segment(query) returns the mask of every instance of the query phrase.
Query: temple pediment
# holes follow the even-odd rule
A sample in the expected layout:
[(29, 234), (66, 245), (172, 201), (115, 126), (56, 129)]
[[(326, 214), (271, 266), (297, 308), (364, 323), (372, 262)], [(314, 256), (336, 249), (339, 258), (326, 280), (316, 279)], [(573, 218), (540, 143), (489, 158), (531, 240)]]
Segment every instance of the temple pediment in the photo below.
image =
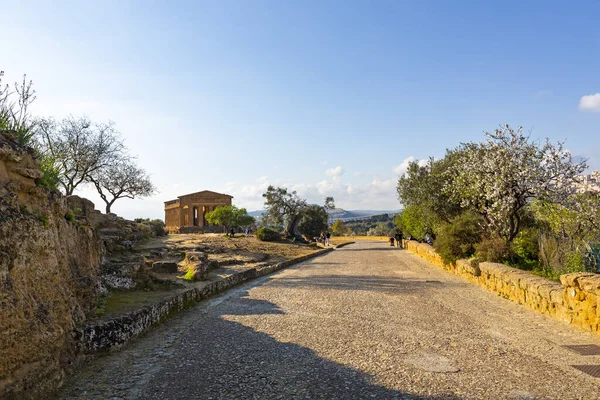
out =
[(178, 196), (178, 198), (197, 197), (197, 198), (208, 197), (206, 198), (223, 197), (232, 198), (234, 197), (229, 195), (206, 190), (202, 191), (201, 191), (189, 194)]

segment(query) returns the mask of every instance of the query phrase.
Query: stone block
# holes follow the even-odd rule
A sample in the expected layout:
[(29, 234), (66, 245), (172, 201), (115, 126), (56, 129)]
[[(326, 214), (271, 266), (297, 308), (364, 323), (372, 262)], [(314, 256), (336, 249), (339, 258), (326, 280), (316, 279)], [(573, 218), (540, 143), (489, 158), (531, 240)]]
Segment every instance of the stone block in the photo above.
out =
[(152, 270), (153, 272), (162, 273), (177, 273), (178, 271), (178, 263), (177, 263), (173, 261), (155, 261), (152, 266)]
[(188, 273), (192, 273), (193, 280), (205, 280), (207, 277), (209, 266), (206, 253), (195, 251), (186, 252), (185, 258), (182, 264), (186, 269)]
[(578, 278), (578, 284), (581, 289), (586, 292), (591, 293), (595, 295), (600, 295), (600, 275), (596, 274), (588, 275), (582, 276)]
[(588, 277), (592, 277), (596, 276), (596, 274), (590, 273), (573, 273), (569, 274), (561, 275), (560, 278), (561, 284), (566, 287), (577, 287), (578, 285), (578, 280), (581, 278)]

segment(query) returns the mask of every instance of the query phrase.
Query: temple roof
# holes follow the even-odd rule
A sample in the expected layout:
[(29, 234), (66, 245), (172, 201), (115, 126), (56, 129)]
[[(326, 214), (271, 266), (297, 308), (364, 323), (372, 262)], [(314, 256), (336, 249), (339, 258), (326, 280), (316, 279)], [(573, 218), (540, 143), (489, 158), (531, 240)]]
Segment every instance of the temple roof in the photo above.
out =
[(201, 191), (189, 194), (178, 196), (178, 198), (191, 197), (227, 197), (232, 198), (234, 197), (227, 194), (225, 194), (219, 193), (207, 190), (203, 190), (205, 191)]
[(208, 198), (217, 197), (222, 197), (233, 198), (233, 196), (226, 194), (219, 193), (207, 190), (203, 190), (205, 191), (201, 191), (193, 193), (182, 195), (175, 199), (164, 202), (166, 204), (171, 204), (175, 202), (179, 201), (179, 199), (187, 197), (197, 197), (201, 198), (204, 197)]

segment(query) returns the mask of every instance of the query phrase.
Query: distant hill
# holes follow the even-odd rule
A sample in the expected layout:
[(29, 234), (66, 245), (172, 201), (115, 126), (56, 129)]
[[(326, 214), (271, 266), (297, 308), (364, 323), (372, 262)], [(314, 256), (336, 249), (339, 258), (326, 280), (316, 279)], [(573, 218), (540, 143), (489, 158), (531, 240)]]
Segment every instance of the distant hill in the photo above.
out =
[(254, 211), (248, 212), (248, 215), (252, 216), (257, 218), (262, 216), (265, 212), (265, 210), (258, 210)]
[[(340, 219), (343, 220), (361, 219), (366, 218), (377, 215), (388, 214), (397, 214), (401, 210), (346, 210), (339, 208), (334, 209), (329, 211), (329, 217), (331, 221)], [(249, 215), (254, 217), (259, 218), (265, 213), (265, 210), (256, 210), (254, 211), (248, 212)]]
[(330, 220), (341, 220), (348, 221), (358, 219), (365, 219), (373, 216), (387, 214), (397, 214), (401, 210), (346, 210), (337, 208), (329, 212)]

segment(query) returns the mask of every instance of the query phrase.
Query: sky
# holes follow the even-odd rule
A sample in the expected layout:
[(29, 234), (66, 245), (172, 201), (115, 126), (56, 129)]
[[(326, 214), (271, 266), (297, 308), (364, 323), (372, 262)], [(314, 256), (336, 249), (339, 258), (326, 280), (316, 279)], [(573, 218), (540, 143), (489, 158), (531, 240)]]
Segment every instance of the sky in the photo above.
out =
[[(97, 122), (113, 121), (139, 166), (147, 171), (159, 192), (150, 198), (117, 200), (112, 211), (127, 218), (164, 218), (163, 202), (195, 191), (210, 190), (232, 195), (234, 205), (252, 210), (264, 208), (262, 194), (270, 184), (294, 190), (311, 203), (322, 203), (325, 196), (333, 196), (338, 207), (346, 209), (399, 209), (396, 182), (410, 161), (443, 156), (446, 150), (463, 142), (484, 140), (484, 133), (506, 123), (531, 131), (532, 138), (566, 142), (565, 147), (577, 157), (587, 158), (590, 170), (600, 170), (600, 31), (597, 27), (600, 1), (526, 1), (479, 2), (454, 0), (424, 1), (245, 0), (193, 1), (0, 1), (0, 70), (5, 71), (5, 82), (15, 82), (24, 75), (33, 80), (37, 98), (32, 108), (34, 115), (57, 118), (86, 116)], [(90, 187), (76, 193), (89, 198), (103, 211), (103, 203)]]

